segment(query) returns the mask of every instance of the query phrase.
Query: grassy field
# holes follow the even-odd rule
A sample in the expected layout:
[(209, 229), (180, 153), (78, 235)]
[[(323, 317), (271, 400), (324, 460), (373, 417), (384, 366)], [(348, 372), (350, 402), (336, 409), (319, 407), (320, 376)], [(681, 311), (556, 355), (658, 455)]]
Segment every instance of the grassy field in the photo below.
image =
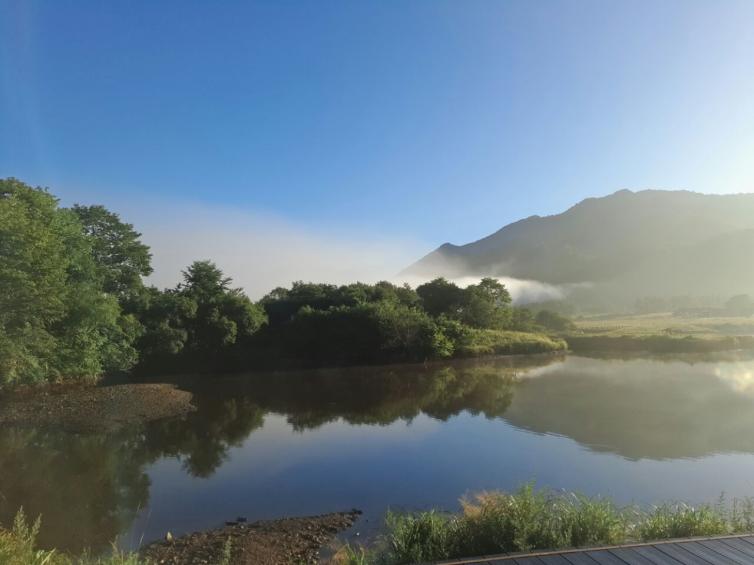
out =
[(667, 313), (657, 314), (626, 316), (606, 316), (575, 319), (575, 329), (564, 336), (571, 350), (578, 352), (601, 351), (629, 352), (678, 353), (707, 352), (746, 349), (754, 349), (754, 317), (685, 317)]
[(690, 336), (704, 338), (731, 336), (754, 336), (754, 317), (712, 317), (708, 318), (675, 316), (671, 313), (629, 316), (609, 316), (582, 318), (574, 320), (579, 334), (591, 336), (633, 336), (638, 337), (652, 335), (666, 335), (680, 337)]

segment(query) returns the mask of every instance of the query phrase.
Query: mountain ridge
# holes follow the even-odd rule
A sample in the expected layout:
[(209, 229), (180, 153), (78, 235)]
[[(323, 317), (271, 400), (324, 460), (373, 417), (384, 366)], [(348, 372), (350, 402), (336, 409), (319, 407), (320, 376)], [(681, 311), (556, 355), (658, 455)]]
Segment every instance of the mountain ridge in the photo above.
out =
[[(638, 292), (645, 293), (652, 291), (652, 277), (675, 278), (668, 270), (671, 264), (689, 277), (703, 277), (711, 292), (731, 292), (735, 289), (754, 289), (754, 268), (748, 266), (747, 258), (754, 252), (754, 240), (748, 230), (754, 230), (754, 193), (705, 194), (684, 190), (673, 191), (652, 189), (637, 191), (623, 189), (607, 196), (587, 198), (560, 213), (547, 216), (534, 215), (506, 225), (489, 235), (464, 245), (445, 243), (404, 270), (402, 274), (422, 277), (501, 276), (539, 281), (552, 284), (597, 283), (614, 287), (623, 279), (632, 281)], [(692, 281), (662, 280), (663, 293), (689, 292), (695, 290)], [(720, 277), (730, 277), (727, 281), (713, 281), (704, 267), (718, 269)], [(717, 249), (722, 250), (727, 262), (720, 262)]]

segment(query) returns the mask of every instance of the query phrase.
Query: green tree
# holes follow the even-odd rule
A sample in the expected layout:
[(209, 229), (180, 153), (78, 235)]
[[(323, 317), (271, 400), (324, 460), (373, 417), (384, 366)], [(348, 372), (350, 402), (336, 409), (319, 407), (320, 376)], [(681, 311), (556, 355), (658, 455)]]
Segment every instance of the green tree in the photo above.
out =
[(187, 368), (212, 369), (222, 369), (234, 365), (242, 347), (248, 344), (249, 339), (266, 321), (266, 315), (261, 306), (255, 304), (239, 289), (230, 287), (232, 280), (225, 276), (215, 264), (209, 261), (196, 261), (183, 272), (183, 282), (173, 289), (162, 292), (155, 289), (149, 289), (148, 305), (141, 315), (146, 331), (139, 343), (144, 355), (143, 369), (153, 369), (181, 371)]
[(59, 208), (57, 199), (44, 189), (31, 187), (15, 179), (0, 180), (0, 382), (5, 384), (72, 379), (96, 379), (103, 371), (129, 368), (136, 360), (137, 354), (132, 344), (138, 330), (133, 318), (123, 319), (117, 300), (104, 292), (102, 276), (95, 262), (90, 239), (86, 236), (77, 217), (72, 211)]
[(547, 310), (542, 310), (537, 313), (535, 320), (536, 324), (548, 330), (559, 332), (567, 331), (574, 328), (574, 323), (568, 318), (555, 312)]
[(464, 289), (442, 277), (440, 277), (417, 287), (416, 291), (421, 300), (422, 307), (430, 315), (436, 317), (441, 315), (445, 315), (454, 318), (458, 317), (462, 310), (465, 300), (465, 296)]
[(483, 278), (477, 285), (470, 285), (465, 289), (463, 305), (461, 311), (461, 320), (471, 326), (480, 328), (501, 329), (510, 325), (511, 317), (511, 297), (505, 286), (496, 279), (492, 278)]
[(152, 273), (151, 254), (148, 247), (140, 241), (141, 234), (134, 229), (133, 225), (123, 222), (118, 215), (99, 205), (91, 206), (82, 206), (77, 204), (72, 209), (80, 221), (85, 233), (90, 238), (93, 257), (101, 273), (105, 292), (115, 295), (128, 311), (134, 301), (143, 295), (144, 289), (142, 278)]

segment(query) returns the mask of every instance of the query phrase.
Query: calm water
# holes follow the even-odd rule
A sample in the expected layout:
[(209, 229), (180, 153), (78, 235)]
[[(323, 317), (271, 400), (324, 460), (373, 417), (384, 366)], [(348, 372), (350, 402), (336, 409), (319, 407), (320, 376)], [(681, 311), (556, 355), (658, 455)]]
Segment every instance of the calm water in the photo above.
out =
[(512, 489), (532, 479), (540, 486), (609, 495), (623, 502), (649, 503), (661, 500), (715, 501), (724, 491), (728, 497), (754, 495), (754, 359), (606, 360), (570, 357), (483, 361), (432, 366), (345, 370), (218, 379), (197, 392), (198, 411), (185, 419), (162, 422), (114, 435), (79, 436), (30, 430), (0, 429), (0, 522), (7, 522), (20, 506), (43, 517), (42, 542), (74, 550), (106, 547), (116, 536), (126, 548), (163, 536), (168, 529), (175, 534), (215, 526), (240, 514), (250, 520), (360, 508), (366, 513), (357, 530), (372, 533), (387, 507), (417, 509), (435, 506), (455, 510), (459, 496), (483, 489)]

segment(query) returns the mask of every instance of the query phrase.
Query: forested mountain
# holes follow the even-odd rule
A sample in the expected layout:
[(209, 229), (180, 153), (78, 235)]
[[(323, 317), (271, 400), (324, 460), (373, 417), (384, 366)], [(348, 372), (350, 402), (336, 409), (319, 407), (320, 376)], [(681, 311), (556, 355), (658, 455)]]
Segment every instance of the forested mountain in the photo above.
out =
[(427, 277), (500, 276), (536, 280), (553, 284), (589, 283), (593, 292), (634, 298), (644, 295), (726, 295), (754, 290), (754, 264), (750, 259), (754, 250), (754, 194), (707, 195), (684, 191), (649, 190), (637, 192), (623, 190), (605, 197), (587, 199), (560, 214), (545, 217), (533, 216), (508, 225), (489, 236), (472, 243), (458, 246), (446, 243), (408, 268), (403, 273)]

